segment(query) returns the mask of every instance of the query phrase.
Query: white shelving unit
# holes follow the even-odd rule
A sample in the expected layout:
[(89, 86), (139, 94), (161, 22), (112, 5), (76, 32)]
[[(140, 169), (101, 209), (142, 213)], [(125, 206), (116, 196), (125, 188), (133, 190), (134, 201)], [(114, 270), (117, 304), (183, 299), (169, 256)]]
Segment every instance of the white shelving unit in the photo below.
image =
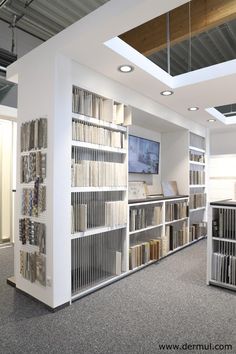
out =
[[(72, 138), (71, 146), (72, 170), (71, 204), (72, 212), (71, 255), (71, 299), (74, 300), (113, 281), (128, 271), (127, 210), (127, 186), (128, 182), (127, 159), (127, 143), (128, 131), (124, 125), (131, 122), (131, 110), (122, 104), (113, 101), (86, 90), (73, 86)], [(118, 181), (115, 185), (114, 177)]]
[[(180, 196), (182, 197), (170, 198), (164, 198), (156, 200), (146, 200), (133, 202), (129, 201), (129, 237), (130, 257), (129, 264), (130, 268), (129, 272), (135, 271), (155, 262), (177, 250), (179, 250), (189, 244), (189, 228), (188, 205), (189, 200), (188, 196)], [(172, 236), (174, 239), (174, 232), (177, 237), (182, 237), (180, 242), (182, 246), (176, 246), (174, 250), (170, 250), (170, 235), (167, 235), (167, 231), (170, 226), (177, 229), (173, 232)], [(174, 205), (174, 204), (179, 206), (179, 210), (185, 206), (185, 210), (181, 210), (182, 213), (186, 213), (187, 216), (175, 218), (172, 214), (170, 216), (170, 208), (166, 205)], [(154, 242), (159, 243), (157, 247), (158, 249), (156, 256), (152, 254), (151, 247), (156, 247), (151, 243)], [(177, 230), (184, 230), (182, 235), (176, 235)], [(145, 247), (147, 252), (150, 252), (150, 257), (145, 257)], [(155, 208), (159, 208), (158, 212), (155, 211)], [(160, 253), (159, 246), (162, 251)], [(140, 251), (142, 254), (140, 257)]]
[(206, 138), (189, 132), (189, 184), (190, 206), (190, 241), (206, 236), (206, 208), (207, 203), (206, 186)]
[(213, 202), (210, 204), (208, 234), (208, 244), (207, 267), (207, 284), (217, 286), (236, 291), (236, 222), (235, 224), (236, 216), (236, 205), (235, 201), (228, 200), (228, 201)]

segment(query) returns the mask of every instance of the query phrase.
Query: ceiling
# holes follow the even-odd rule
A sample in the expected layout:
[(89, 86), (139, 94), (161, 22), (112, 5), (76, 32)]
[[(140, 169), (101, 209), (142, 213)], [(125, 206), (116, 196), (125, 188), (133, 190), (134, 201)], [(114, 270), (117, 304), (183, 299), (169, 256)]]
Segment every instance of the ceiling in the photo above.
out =
[[(147, 70), (151, 64), (156, 67), (151, 61), (135, 52), (128, 59), (126, 47), (119, 53), (104, 45), (105, 42), (135, 27), (188, 2), (188, 0), (172, 0), (161, 2), (153, 0), (111, 0), (86, 17), (67, 28), (42, 46), (38, 47), (27, 57), (23, 61), (37, 59), (41, 52), (46, 51), (62, 52), (74, 60), (120, 83), (127, 88), (131, 89), (129, 97), (135, 107), (139, 108), (153, 115), (158, 111), (158, 116), (178, 125), (178, 121), (183, 117), (188, 120), (210, 128), (214, 130), (228, 131), (236, 128), (231, 126), (226, 126), (220, 122), (210, 125), (207, 121), (211, 116), (204, 110), (207, 108), (221, 106), (235, 102), (236, 61), (227, 62), (223, 69), (222, 64), (198, 70), (189, 74), (185, 84), (178, 85), (174, 88), (175, 94), (169, 97), (160, 96), (160, 92), (174, 87), (162, 81), (160, 73), (153, 75), (152, 70)], [(124, 63), (134, 65), (135, 69), (131, 74), (126, 75), (118, 72), (117, 67)], [(133, 93), (137, 92), (148, 99), (144, 107), (140, 108), (140, 103)], [(13, 79), (20, 68), (17, 62), (9, 71), (9, 77)], [(200, 111), (194, 112), (188, 111), (189, 106), (198, 106)], [(50, 2), (36, 0), (30, 5), (41, 3), (41, 8), (43, 3)], [(53, 0), (49, 4), (63, 4), (62, 0), (57, 1)], [(183, 74), (176, 77), (179, 82), (183, 82)], [(75, 1), (67, 1), (70, 3)]]
[[(182, 74), (190, 71), (189, 66), (191, 67), (191, 71), (228, 61), (236, 58), (236, 19), (226, 23), (222, 24), (214, 28), (199, 34), (191, 38), (191, 43), (189, 40), (185, 40), (174, 45), (171, 45), (170, 50), (170, 75), (174, 76)], [(159, 51), (148, 56), (149, 59), (167, 72), (168, 71), (167, 67), (168, 63), (167, 56), (167, 48)], [(189, 47), (191, 44), (191, 64), (190, 66), (189, 51)]]
[(48, 39), (96, 9), (108, 1), (109, 0), (34, 0), (0, 0), (0, 19), (10, 24), (11, 24), (15, 14), (16, 16), (16, 27), (29, 33), (43, 40), (47, 40)]

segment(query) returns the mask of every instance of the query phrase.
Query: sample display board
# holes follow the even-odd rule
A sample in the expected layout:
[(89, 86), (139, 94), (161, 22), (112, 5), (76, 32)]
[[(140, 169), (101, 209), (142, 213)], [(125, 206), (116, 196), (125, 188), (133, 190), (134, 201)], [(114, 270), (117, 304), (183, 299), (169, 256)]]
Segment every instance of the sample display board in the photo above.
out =
[(20, 130), (20, 149), (21, 153), (20, 162), (21, 203), (21, 216), (19, 220), (19, 240), (22, 244), (20, 251), (20, 272), (21, 276), (32, 283), (37, 283), (46, 287), (46, 225), (43, 221), (46, 213), (46, 184), (47, 168), (46, 164), (47, 158), (47, 118), (40, 118), (22, 123)]

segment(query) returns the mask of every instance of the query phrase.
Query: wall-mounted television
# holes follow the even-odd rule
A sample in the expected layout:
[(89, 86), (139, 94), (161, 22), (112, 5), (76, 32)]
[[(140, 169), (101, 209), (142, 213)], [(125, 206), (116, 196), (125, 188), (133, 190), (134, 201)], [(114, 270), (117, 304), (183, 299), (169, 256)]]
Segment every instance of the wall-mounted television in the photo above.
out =
[(159, 174), (159, 161), (160, 143), (158, 142), (139, 137), (131, 135), (129, 135), (129, 154), (128, 165), (129, 173), (136, 173), (155, 174)]

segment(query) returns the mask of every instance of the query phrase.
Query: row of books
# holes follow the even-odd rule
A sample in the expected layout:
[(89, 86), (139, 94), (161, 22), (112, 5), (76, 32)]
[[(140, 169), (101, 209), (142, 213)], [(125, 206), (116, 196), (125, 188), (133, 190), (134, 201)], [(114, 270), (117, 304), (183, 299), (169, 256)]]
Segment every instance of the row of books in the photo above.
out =
[(28, 183), (34, 181), (38, 176), (41, 183), (42, 182), (43, 182), (46, 177), (46, 153), (41, 153), (41, 151), (37, 151), (39, 152), (32, 152), (27, 155), (21, 156), (21, 175), (20, 182), (23, 183)]
[(217, 215), (212, 222), (212, 236), (215, 237), (225, 238), (232, 239), (236, 240), (236, 210), (234, 209), (223, 209), (221, 208), (217, 210)]
[(127, 169), (125, 164), (119, 163), (110, 162), (102, 161), (90, 161), (84, 160), (77, 162), (76, 164), (72, 158), (71, 177), (72, 175), (72, 187), (107, 187), (122, 186), (122, 187), (127, 185)]
[(19, 239), (22, 243), (23, 245), (27, 244), (27, 243), (31, 245), (38, 246), (39, 248), (39, 252), (45, 254), (46, 254), (46, 225), (43, 223), (36, 222), (32, 220), (29, 218), (23, 218), (19, 220)]
[(38, 119), (26, 122), (21, 125), (21, 137), (20, 135), (21, 143), (21, 152), (37, 149), (47, 148), (47, 119), (45, 118), (40, 118)]
[(171, 203), (166, 203), (166, 222), (180, 219), (187, 217), (188, 217), (189, 212), (189, 208), (188, 203), (186, 200), (185, 202)]
[(113, 201), (99, 202), (94, 201), (87, 204), (73, 204), (71, 207), (71, 221), (72, 228), (71, 230), (72, 234), (76, 232), (83, 232), (91, 228), (102, 227), (109, 227), (121, 225), (125, 225), (127, 222), (127, 207), (126, 202), (122, 201)]
[(188, 171), (190, 172), (190, 184), (205, 184), (205, 171), (201, 170), (192, 170)]
[(206, 193), (197, 193), (195, 194), (190, 194), (189, 199), (189, 207), (190, 209), (194, 209), (204, 207), (206, 206)]
[(189, 157), (190, 161), (201, 162), (201, 163), (205, 163), (205, 155), (203, 154), (199, 154), (195, 152), (190, 151), (189, 153)]
[(102, 145), (117, 148), (123, 148), (124, 146), (124, 135), (123, 133), (114, 131), (101, 127), (94, 126), (90, 124), (86, 123), (81, 123), (83, 122), (73, 120), (72, 123), (72, 139), (76, 141), (86, 142), (88, 143)]
[(159, 206), (137, 207), (131, 207), (130, 210), (129, 221), (130, 219), (129, 229), (131, 232), (137, 230), (145, 228), (149, 226), (158, 225), (162, 223), (162, 206), (157, 205)]
[(213, 280), (227, 284), (236, 286), (236, 256), (218, 253), (213, 253), (212, 256), (212, 278)]
[(206, 222), (203, 222), (199, 223), (195, 223), (190, 226), (189, 231), (189, 240), (190, 242), (199, 238), (207, 235), (207, 224)]
[(22, 191), (22, 215), (28, 216), (32, 216), (36, 217), (46, 210), (46, 186), (40, 185), (37, 180), (34, 184), (34, 188), (23, 188)]
[(171, 251), (186, 244), (188, 241), (188, 228), (185, 221), (180, 229), (175, 229), (174, 226), (170, 225), (169, 224), (166, 228), (166, 235), (168, 241), (169, 239), (169, 251)]
[(37, 281), (37, 283), (38, 281), (41, 285), (46, 286), (46, 256), (37, 252), (34, 252), (20, 251), (20, 274), (26, 279), (33, 283)]
[(72, 112), (76, 113), (99, 119), (113, 123), (118, 124), (131, 124), (130, 109), (122, 104), (113, 102), (113, 100), (104, 98), (99, 96), (95, 94), (84, 90), (77, 87), (73, 87), (72, 108)]
[(161, 240), (159, 239), (154, 239), (147, 242), (144, 242), (140, 244), (130, 247), (129, 252), (129, 269), (131, 270), (135, 268), (145, 264), (152, 260), (159, 260), (161, 256)]

